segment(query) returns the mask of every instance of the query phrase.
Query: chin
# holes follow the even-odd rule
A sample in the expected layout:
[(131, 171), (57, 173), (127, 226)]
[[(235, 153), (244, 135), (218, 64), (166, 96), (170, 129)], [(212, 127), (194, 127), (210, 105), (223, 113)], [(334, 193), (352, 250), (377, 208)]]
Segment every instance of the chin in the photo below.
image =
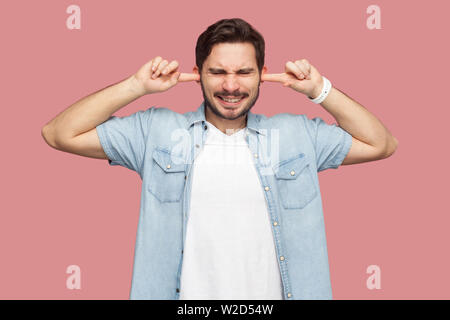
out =
[(257, 96), (253, 100), (250, 96), (246, 96), (245, 101), (243, 101), (239, 104), (235, 106), (232, 105), (228, 106), (224, 105), (213, 95), (212, 100), (206, 97), (203, 91), (203, 94), (205, 105), (213, 113), (218, 117), (228, 120), (235, 120), (242, 117), (246, 116), (248, 112), (253, 106), (255, 104), (259, 94), (259, 90)]
[(230, 120), (234, 120), (246, 115), (249, 109), (247, 105), (227, 108), (221, 105), (217, 106), (216, 104), (213, 108), (211, 108), (214, 113), (219, 116), (225, 119)]

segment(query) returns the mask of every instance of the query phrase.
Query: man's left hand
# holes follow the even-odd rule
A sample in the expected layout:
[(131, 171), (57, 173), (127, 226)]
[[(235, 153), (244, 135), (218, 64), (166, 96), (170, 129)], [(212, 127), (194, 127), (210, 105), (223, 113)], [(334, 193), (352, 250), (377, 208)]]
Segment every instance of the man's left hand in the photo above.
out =
[(316, 68), (309, 63), (305, 58), (294, 62), (288, 61), (285, 66), (285, 73), (271, 74), (263, 73), (260, 81), (270, 81), (279, 82), (286, 86), (306, 95), (311, 98), (316, 98), (320, 93), (322, 89), (323, 83), (322, 77)]

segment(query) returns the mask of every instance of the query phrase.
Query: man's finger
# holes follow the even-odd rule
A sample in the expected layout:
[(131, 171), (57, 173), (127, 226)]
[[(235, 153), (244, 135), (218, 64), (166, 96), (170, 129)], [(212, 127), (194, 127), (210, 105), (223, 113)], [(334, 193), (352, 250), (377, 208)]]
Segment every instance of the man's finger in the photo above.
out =
[(299, 61), (302, 61), (305, 66), (306, 67), (308, 72), (312, 71), (311, 70), (311, 65), (308, 60), (304, 59), (303, 59)]
[(261, 81), (265, 81), (280, 82), (284, 83), (286, 79), (286, 75), (283, 73), (279, 73), (281, 74), (262, 74), (261, 79)]
[(168, 65), (168, 61), (166, 60), (162, 60), (157, 67), (156, 71), (153, 73), (152, 78), (152, 79), (156, 79), (161, 73), (163, 69), (164, 68)]
[(155, 72), (157, 67), (162, 60), (162, 57), (159, 56), (155, 57), (152, 61), (151, 69), (151, 73)]
[(181, 82), (195, 81), (199, 81), (200, 79), (200, 75), (195, 73), (181, 73), (179, 78), (178, 81)]
[(302, 80), (306, 77), (305, 76), (302, 71), (297, 64), (296, 64), (291, 61), (287, 61), (285, 69), (287, 74), (289, 72), (296, 76), (297, 78)]
[(177, 61), (175, 60), (174, 60), (166, 66), (162, 71), (161, 74), (165, 75), (173, 72), (177, 69), (179, 65)]
[(309, 65), (307, 65), (304, 61), (298, 60), (294, 62), (299, 68), (302, 72), (306, 79), (310, 79), (310, 76)]

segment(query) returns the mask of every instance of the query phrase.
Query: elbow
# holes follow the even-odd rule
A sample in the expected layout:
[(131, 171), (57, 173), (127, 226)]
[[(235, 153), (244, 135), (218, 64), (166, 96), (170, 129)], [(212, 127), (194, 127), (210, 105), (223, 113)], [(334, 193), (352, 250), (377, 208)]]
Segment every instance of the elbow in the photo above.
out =
[(395, 152), (398, 146), (398, 141), (395, 137), (391, 137), (389, 140), (385, 149), (384, 156), (382, 157), (386, 158), (392, 156)]
[(41, 135), (45, 142), (51, 147), (55, 149), (57, 149), (57, 147), (55, 139), (51, 132), (52, 131), (49, 125), (45, 125), (41, 130)]

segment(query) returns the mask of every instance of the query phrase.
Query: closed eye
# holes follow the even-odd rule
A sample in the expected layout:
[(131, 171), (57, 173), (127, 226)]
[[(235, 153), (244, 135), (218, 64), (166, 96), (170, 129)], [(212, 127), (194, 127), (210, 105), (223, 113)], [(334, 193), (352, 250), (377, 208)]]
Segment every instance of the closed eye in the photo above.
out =
[[(254, 72), (254, 70), (252, 69), (242, 69), (237, 71), (236, 74), (245, 75), (253, 74)], [(215, 75), (227, 74), (227, 72), (225, 70), (209, 69), (209, 73)]]
[[(240, 75), (250, 75), (254, 73), (252, 72), (238, 72), (235, 74)], [(209, 72), (213, 75), (224, 75), (227, 73), (223, 72)]]

